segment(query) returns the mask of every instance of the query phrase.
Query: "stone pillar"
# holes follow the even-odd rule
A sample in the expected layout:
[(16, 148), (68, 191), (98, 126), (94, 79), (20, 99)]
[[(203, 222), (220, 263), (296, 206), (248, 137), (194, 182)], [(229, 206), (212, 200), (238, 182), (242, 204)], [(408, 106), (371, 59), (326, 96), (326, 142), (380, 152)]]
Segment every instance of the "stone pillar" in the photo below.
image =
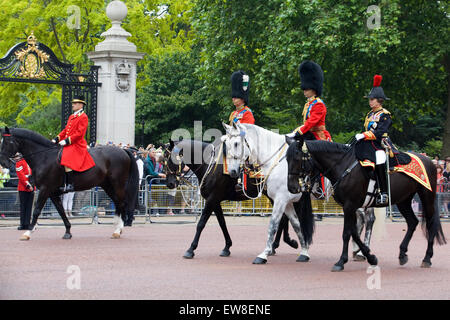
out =
[(88, 58), (92, 60), (96, 66), (100, 66), (98, 77), (101, 84), (98, 93), (97, 120), (97, 141), (101, 144), (105, 144), (112, 140), (116, 144), (121, 143), (134, 145), (135, 141), (135, 113), (136, 91), (136, 64), (145, 55), (142, 53), (138, 53), (135, 45), (126, 39), (132, 35), (121, 27), (121, 21), (127, 16), (127, 6), (121, 1), (113, 1), (106, 7), (106, 14), (112, 23), (112, 27), (101, 35), (105, 40), (96, 45), (95, 51), (87, 53)]

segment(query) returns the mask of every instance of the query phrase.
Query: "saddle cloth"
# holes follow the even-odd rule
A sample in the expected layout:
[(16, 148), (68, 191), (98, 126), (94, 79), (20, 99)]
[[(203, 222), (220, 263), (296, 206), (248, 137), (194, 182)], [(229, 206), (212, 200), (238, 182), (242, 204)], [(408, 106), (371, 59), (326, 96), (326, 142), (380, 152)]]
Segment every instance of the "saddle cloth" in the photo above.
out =
[[(432, 191), (431, 185), (427, 173), (421, 160), (415, 155), (410, 153), (406, 153), (411, 159), (410, 163), (405, 164), (401, 164), (395, 165), (393, 170), (389, 172), (398, 172), (403, 173), (407, 175), (422, 185), (429, 190)], [(376, 165), (373, 162), (367, 160), (359, 162), (364, 167), (370, 166), (373, 167)]]

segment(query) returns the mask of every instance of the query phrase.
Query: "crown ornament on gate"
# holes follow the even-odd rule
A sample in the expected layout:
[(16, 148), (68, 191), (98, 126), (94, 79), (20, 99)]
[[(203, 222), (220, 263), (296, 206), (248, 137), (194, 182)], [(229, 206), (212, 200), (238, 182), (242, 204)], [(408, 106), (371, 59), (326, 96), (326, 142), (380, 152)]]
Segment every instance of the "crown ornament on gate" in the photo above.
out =
[(49, 60), (49, 55), (44, 52), (38, 48), (37, 43), (37, 38), (35, 37), (33, 32), (27, 37), (27, 48), (18, 50), (15, 53), (16, 59), (20, 61), (20, 67), (18, 71), (17, 76), (27, 78), (36, 79), (40, 78), (44, 78), (46, 75), (44, 68), (44, 64)]

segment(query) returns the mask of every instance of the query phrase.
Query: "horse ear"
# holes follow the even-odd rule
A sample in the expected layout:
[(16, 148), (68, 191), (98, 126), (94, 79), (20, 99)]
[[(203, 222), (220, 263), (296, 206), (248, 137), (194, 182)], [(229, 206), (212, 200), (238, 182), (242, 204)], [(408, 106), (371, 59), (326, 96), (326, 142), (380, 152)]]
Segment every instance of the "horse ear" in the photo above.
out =
[(6, 125), (5, 128), (4, 134), (10, 134), (10, 130)]
[(171, 151), (173, 149), (174, 145), (174, 143), (172, 139), (170, 139), (169, 142), (169, 151)]
[(230, 131), (232, 127), (230, 125), (226, 124), (223, 122), (222, 123), (222, 124), (226, 132), (229, 132)]

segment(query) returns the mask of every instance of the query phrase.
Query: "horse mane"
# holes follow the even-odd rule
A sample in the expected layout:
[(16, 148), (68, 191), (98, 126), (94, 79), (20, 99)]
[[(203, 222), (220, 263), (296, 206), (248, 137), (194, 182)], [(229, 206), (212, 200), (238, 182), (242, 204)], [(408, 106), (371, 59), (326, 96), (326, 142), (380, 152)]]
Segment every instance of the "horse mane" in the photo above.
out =
[(47, 147), (51, 147), (55, 145), (49, 140), (43, 136), (33, 131), (27, 129), (17, 128), (13, 128), (11, 129), (10, 129), (12, 134), (17, 137), (21, 139), (31, 140), (32, 141), (36, 143)]
[(309, 151), (312, 152), (334, 153), (345, 153), (349, 151), (350, 147), (347, 145), (333, 142), (318, 140), (306, 140), (305, 142)]

